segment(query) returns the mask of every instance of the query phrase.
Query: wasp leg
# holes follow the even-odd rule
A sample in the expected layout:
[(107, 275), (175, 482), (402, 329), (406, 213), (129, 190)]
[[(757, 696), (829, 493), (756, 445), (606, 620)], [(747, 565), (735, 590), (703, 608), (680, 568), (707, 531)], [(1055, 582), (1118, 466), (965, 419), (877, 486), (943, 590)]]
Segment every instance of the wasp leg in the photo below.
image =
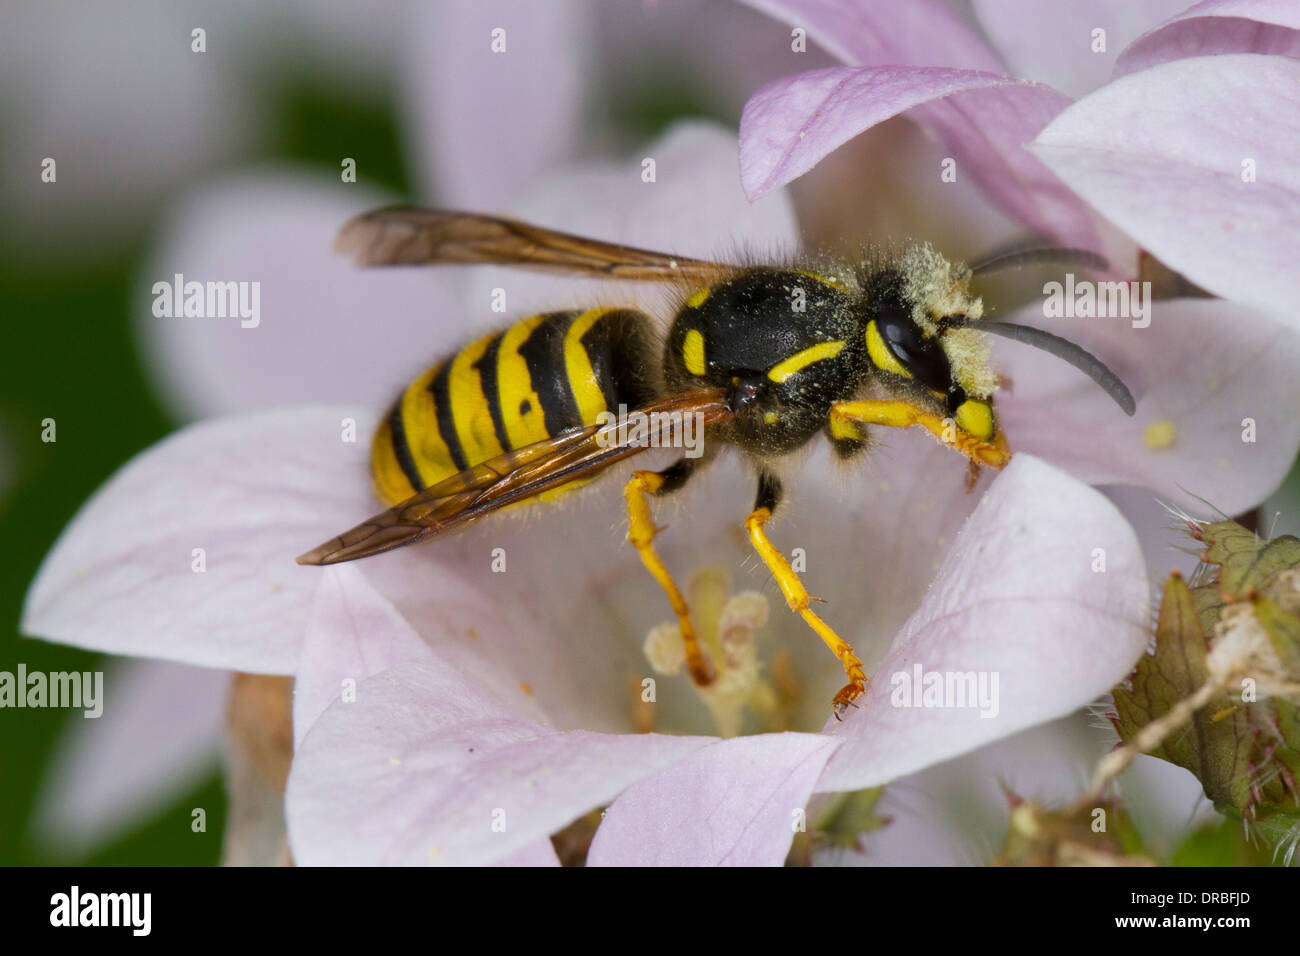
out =
[(664, 590), (678, 619), (689, 669), (696, 686), (707, 686), (716, 679), (716, 672), (711, 662), (704, 654), (689, 616), (689, 608), (679, 588), (654, 548), (652, 542), (660, 529), (653, 524), (647, 496), (665, 494), (681, 488), (704, 458), (684, 458), (661, 472), (642, 470), (634, 472), (624, 488), (629, 520), (628, 540), (636, 547), (646, 567)]
[(942, 418), (904, 401), (890, 400), (866, 400), (835, 403), (830, 412), (832, 434), (838, 434), (854, 423), (900, 427), (921, 426), (946, 445), (954, 447), (974, 463), (1000, 468), (1008, 464), (1011, 454), (1003, 434), (999, 431), (992, 442), (984, 441), (956, 427), (950, 419)]
[(792, 610), (800, 614), (803, 619), (822, 639), (841, 662), (850, 682), (834, 696), (834, 713), (840, 720), (848, 706), (856, 706), (855, 702), (864, 693), (867, 680), (861, 662), (854, 653), (852, 646), (837, 635), (834, 630), (808, 607), (813, 600), (786, 558), (770, 541), (764, 527), (781, 499), (781, 484), (776, 478), (766, 473), (760, 473), (758, 491), (754, 510), (746, 519), (746, 530), (755, 549), (775, 578)]
[(843, 422), (837, 423), (828, 418), (823, 430), (839, 459), (843, 461), (850, 461), (866, 451), (870, 443), (864, 426), (856, 422)]

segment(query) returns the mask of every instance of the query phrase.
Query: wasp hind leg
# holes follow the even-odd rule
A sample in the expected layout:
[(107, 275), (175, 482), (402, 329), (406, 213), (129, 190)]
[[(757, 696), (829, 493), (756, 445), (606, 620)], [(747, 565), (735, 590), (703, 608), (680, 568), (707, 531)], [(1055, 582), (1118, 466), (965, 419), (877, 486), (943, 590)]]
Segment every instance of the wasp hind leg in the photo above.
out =
[(771, 542), (764, 528), (780, 501), (782, 485), (773, 475), (760, 473), (755, 508), (744, 523), (753, 547), (775, 578), (791, 610), (796, 611), (820, 637), (841, 662), (850, 682), (835, 695), (833, 703), (836, 717), (840, 720), (848, 706), (856, 706), (856, 702), (864, 693), (867, 680), (861, 662), (850, 645), (809, 608), (813, 599), (786, 558)]
[(696, 686), (709, 686), (716, 678), (716, 672), (710, 660), (704, 655), (689, 615), (689, 608), (679, 588), (653, 546), (653, 541), (660, 529), (655, 526), (649, 508), (648, 496), (667, 494), (682, 487), (704, 459), (700, 458), (683, 458), (661, 472), (639, 470), (633, 473), (624, 489), (629, 521), (628, 539), (638, 551), (645, 566), (665, 592), (678, 619), (688, 666)]

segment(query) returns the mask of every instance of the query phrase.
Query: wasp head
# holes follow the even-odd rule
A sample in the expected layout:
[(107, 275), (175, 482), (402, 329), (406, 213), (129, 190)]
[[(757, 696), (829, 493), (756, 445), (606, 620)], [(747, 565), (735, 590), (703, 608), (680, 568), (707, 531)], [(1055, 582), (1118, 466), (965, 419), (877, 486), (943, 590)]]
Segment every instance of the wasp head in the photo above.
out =
[[(985, 319), (982, 300), (969, 291), (972, 271), (963, 264), (950, 262), (927, 245), (911, 247), (900, 258), (896, 268), (878, 271), (865, 283), (867, 308), (866, 344), (869, 358), (876, 369), (889, 374), (896, 389), (906, 389), (911, 401), (950, 418), (963, 437), (985, 443), (1001, 443), (992, 401), (999, 380), (990, 363), (990, 334), (1010, 338), (1052, 354), (1089, 375), (1129, 416), (1135, 412), (1135, 401), (1126, 386), (1103, 362), (1076, 344), (1041, 329)], [(1071, 253), (1076, 250), (1044, 250)]]
[(939, 416), (950, 418), (959, 430), (979, 442), (993, 442), (998, 435), (992, 400), (998, 381), (990, 365), (988, 338), (967, 324), (983, 315), (982, 301), (968, 292), (970, 275), (963, 265), (951, 263), (928, 246), (917, 246), (904, 253), (896, 268), (878, 271), (866, 284), (867, 322), (865, 333), (868, 356), (875, 369), (886, 374), (895, 392), (904, 392), (910, 401)]

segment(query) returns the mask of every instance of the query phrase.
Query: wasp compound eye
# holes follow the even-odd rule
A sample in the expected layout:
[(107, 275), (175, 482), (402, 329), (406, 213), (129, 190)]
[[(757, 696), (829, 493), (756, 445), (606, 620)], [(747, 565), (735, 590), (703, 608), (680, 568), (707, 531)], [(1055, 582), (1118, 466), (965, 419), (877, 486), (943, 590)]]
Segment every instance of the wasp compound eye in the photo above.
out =
[(881, 338), (891, 354), (904, 369), (924, 385), (939, 392), (947, 392), (951, 381), (951, 373), (946, 354), (936, 340), (925, 338), (919, 328), (902, 307), (887, 305), (880, 309), (875, 319)]

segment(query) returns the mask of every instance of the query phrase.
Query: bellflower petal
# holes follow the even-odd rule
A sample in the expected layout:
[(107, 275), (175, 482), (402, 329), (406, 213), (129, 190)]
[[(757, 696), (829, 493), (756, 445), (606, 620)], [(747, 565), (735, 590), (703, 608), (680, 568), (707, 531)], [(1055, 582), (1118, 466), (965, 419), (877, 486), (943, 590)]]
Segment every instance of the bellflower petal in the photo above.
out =
[[(197, 417), (263, 408), (275, 404), (317, 401), (358, 401), (377, 408), (392, 400), (398, 384), (419, 371), (418, 356), (454, 346), (467, 329), (458, 298), (451, 295), (447, 276), (420, 269), (363, 270), (330, 248), (341, 225), (354, 214), (391, 202), (391, 197), (329, 178), (272, 169), (216, 182), (191, 195), (173, 214), (139, 279), (136, 329), (162, 392), (179, 417)], [(159, 318), (150, 303), (161, 295), (172, 301), (177, 273), (190, 281), (258, 283), (258, 314), (255, 319), (171, 316)]]
[[(1168, 511), (1168, 502), (1157, 493), (1147, 488), (1121, 485), (1110, 485), (1099, 488), (1121, 512), (1134, 529), (1142, 545), (1147, 564), (1149, 578), (1157, 587), (1174, 568), (1186, 576), (1192, 575), (1199, 561), (1196, 551), (1188, 551), (1189, 543), (1185, 525)], [(1209, 510), (1202, 503), (1197, 510), (1200, 514)]]
[(1108, 82), (1117, 57), (1139, 34), (1185, 9), (1188, 0), (1143, 0), (1139, 4), (1126, 0), (1055, 0), (1047, 4), (1030, 0), (973, 0), (978, 19), (1014, 75), (1046, 83), (1075, 99)]
[(606, 97), (617, 102), (631, 91), (634, 102), (663, 85), (665, 68), (670, 66), (678, 83), (687, 83), (708, 103), (707, 115), (733, 120), (750, 94), (764, 83), (782, 74), (833, 64), (837, 59), (816, 39), (800, 44), (793, 32), (774, 28), (768, 11), (723, 2), (700, 5), (699, 0), (656, 0), (652, 3), (593, 3), (598, 24), (597, 69)]
[(458, 865), (496, 862), (526, 849), (584, 813), (608, 801), (629, 785), (707, 744), (716, 738), (564, 732), (522, 717), (475, 678), (430, 654), (427, 659), (408, 661), (359, 684), (356, 703), (335, 702), (313, 726), (296, 755), (287, 792), (289, 831), (295, 860), (305, 865), (378, 864)]
[[(817, 791), (856, 789), (881, 784), (1080, 707), (1121, 680), (1145, 646), (1148, 595), (1144, 563), (1135, 534), (1116, 509), (1099, 493), (1023, 452), (1015, 457), (986, 493), (942, 565), (936, 580), (876, 671), (860, 707), (839, 724), (830, 720), (824, 732), (845, 741), (832, 757)], [(922, 683), (968, 673), (984, 676), (992, 706), (925, 706)], [(1099, 548), (1104, 571), (1097, 571)]]
[(1001, 62), (966, 22), (941, 0), (916, 0), (903, 4), (882, 0), (741, 0), (748, 5), (788, 25), (806, 29), (810, 37), (845, 63), (863, 66), (893, 65), (945, 67), (1002, 72)]
[(59, 857), (81, 856), (120, 836), (187, 792), (216, 768), (225, 715), (230, 676), (227, 672), (160, 661), (128, 658), (111, 662), (104, 674), (104, 707), (101, 717), (84, 720), (81, 712), (74, 712), (52, 758), (34, 819), (37, 838)]
[(24, 633), (81, 647), (256, 672), (292, 674), (320, 571), (295, 565), (293, 557), (338, 531), (339, 516), (353, 513), (366, 496), (365, 444), (345, 441), (345, 419), (353, 418), (358, 435), (370, 434), (371, 420), (346, 407), (310, 406), (196, 424), (180, 431), (132, 460), (90, 498), (51, 549), (28, 592), (20, 627)]
[[(750, 202), (737, 180), (736, 134), (712, 122), (688, 121), (675, 124), (632, 161), (587, 163), (554, 173), (512, 205), (510, 212), (514, 217), (585, 236), (704, 259), (735, 262), (737, 254), (785, 259), (798, 250), (799, 230), (792, 202), (784, 191)], [(666, 315), (677, 305), (680, 291), (657, 284), (581, 280), (486, 266), (471, 274), (466, 301), (487, 315), (494, 289), (504, 289), (508, 311), (518, 315), (549, 308), (571, 308), (575, 302), (613, 301)], [(653, 160), (653, 181), (645, 181), (646, 160)]]
[(1176, 59), (1230, 53), (1250, 53), (1300, 56), (1300, 8), (1286, 0), (1203, 0), (1142, 35), (1122, 52), (1115, 65), (1115, 76), (1121, 76)]
[[(891, 820), (886, 827), (863, 834), (861, 853), (827, 850), (817, 863), (886, 866), (986, 866), (1001, 849), (997, 835), (1006, 833), (1010, 808), (1009, 794), (1058, 807), (1074, 801), (1085, 788), (1098, 759), (1116, 743), (1113, 731), (1090, 726), (1085, 715), (1078, 713), (1026, 730), (901, 779), (887, 787), (876, 807), (876, 813)], [(1159, 857), (1170, 851), (1193, 827), (1216, 818), (1196, 779), (1186, 770), (1143, 755), (1120, 778), (1123, 810), (1137, 826), (1145, 846)], [(972, 840), (972, 834), (994, 835), (992, 839)]]
[(789, 852), (794, 826), (838, 741), (816, 734), (781, 733), (742, 737), (721, 741), (696, 752), (629, 788), (609, 808), (592, 844), (587, 865), (666, 866), (779, 866)]
[[(224, 38), (239, 63), (250, 38), (230, 11), (189, 2), (85, 8), (65, 0), (34, 7), (9, 7), (0, 40), (0, 81), (6, 92), (6, 134), (0, 148), (0, 198), (6, 211), (7, 233), (23, 239), (13, 249), (37, 248), (43, 257), (100, 255), (147, 222), (157, 198), (189, 179), (266, 142), (271, 128), (266, 111), (243, 81), (239, 67), (228, 66), (231, 57), (197, 56), (191, 51), (190, 31), (199, 25)], [(57, 189), (34, 173), (44, 156), (56, 160)]]
[(1168, 266), (1202, 287), (1226, 298), (1259, 307), (1278, 319), (1300, 327), (1300, 308), (1294, 291), (1294, 250), (1300, 247), (1300, 167), (1294, 162), (1294, 144), (1300, 140), (1300, 61), (1285, 57), (1242, 54), (1179, 60), (1121, 78), (1073, 105), (1043, 130), (1030, 148), (1078, 193)]
[(415, 168), (423, 177), (426, 193), (444, 206), (497, 212), (539, 173), (571, 158), (580, 144), (586, 84), (596, 43), (590, 3), (585, 0), (553, 0), (545, 4), (523, 4), (493, 0), (452, 0), (416, 6), (416, 19), (408, 35), (409, 55), (403, 58), (403, 82), (413, 139)]
[(1300, 337), (1248, 308), (1217, 300), (1187, 299), (1152, 302), (1149, 328), (1133, 328), (1127, 319), (1046, 319), (1021, 315), (1023, 321), (1068, 335), (1121, 369), (1139, 399), (1136, 414), (1128, 418), (1089, 378), (1025, 346), (999, 340), (995, 345), (999, 365), (1015, 385), (998, 403), (1000, 422), (1014, 448), (1035, 454), (1092, 484), (1127, 484), (1145, 487), (1195, 513), (1204, 514), (1207, 504), (1232, 515), (1258, 504), (1282, 482), (1300, 448), (1300, 422), (1292, 412), (1300, 403), (1300, 381), (1294, 373), (1300, 361)]
[(293, 707), (294, 742), (297, 747), (312, 724), (345, 689), (354, 690), (356, 683), (409, 659), (424, 656), (429, 648), (392, 604), (359, 579), (363, 572), (353, 563), (325, 567), (322, 574), (295, 681)]
[(740, 129), (741, 179), (747, 193), (755, 198), (804, 174), (834, 150), (869, 127), (905, 111), (937, 133), (953, 153), (958, 176), (968, 175), (978, 182), (992, 202), (1037, 231), (1069, 245), (1093, 247), (1099, 242), (1088, 213), (1078, 199), (1037, 159), (1022, 148), (1069, 103), (1068, 98), (1046, 86), (983, 72), (927, 67), (882, 66), (878, 67), (834, 67), (785, 77), (760, 89), (745, 106)]

